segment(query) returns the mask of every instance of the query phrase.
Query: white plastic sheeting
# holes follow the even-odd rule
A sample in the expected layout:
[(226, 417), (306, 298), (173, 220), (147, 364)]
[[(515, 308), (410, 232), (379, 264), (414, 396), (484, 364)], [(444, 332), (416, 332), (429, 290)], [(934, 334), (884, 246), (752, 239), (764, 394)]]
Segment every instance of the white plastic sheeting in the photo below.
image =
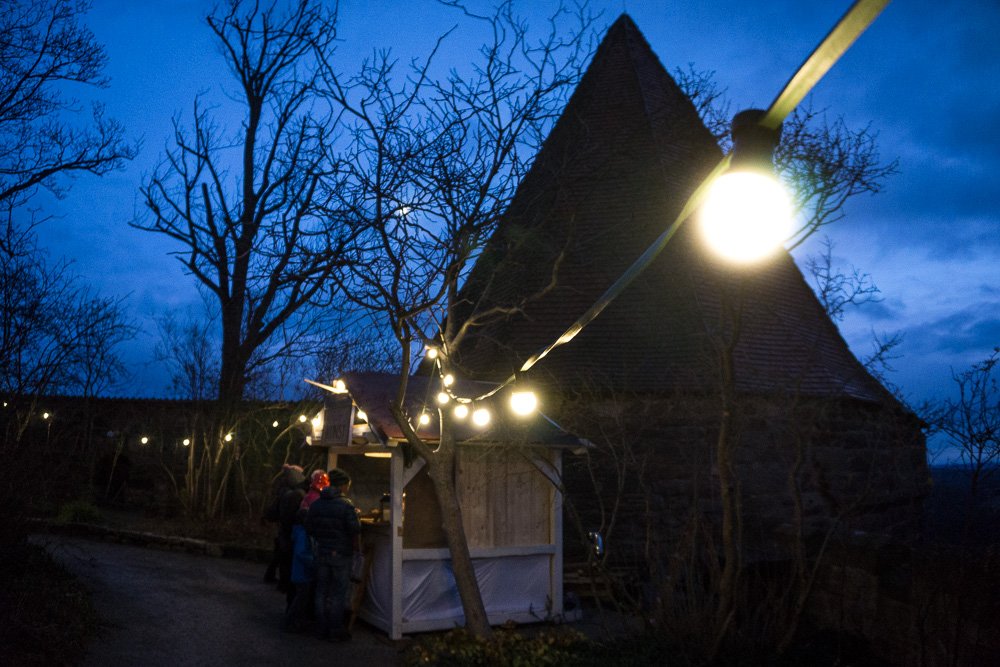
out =
[[(550, 585), (551, 554), (532, 554), (534, 555), (475, 558), (473, 563), (487, 613), (493, 620), (498, 616), (531, 613), (541, 619), (545, 617)], [(430, 629), (428, 622), (441, 629), (450, 628), (456, 623), (464, 624), (464, 616), (452, 570), (450, 560), (403, 560), (402, 624), (420, 623), (422, 629)], [(391, 626), (391, 563), (387, 549), (376, 551), (366, 594), (360, 612), (361, 617), (376, 626), (388, 630)]]

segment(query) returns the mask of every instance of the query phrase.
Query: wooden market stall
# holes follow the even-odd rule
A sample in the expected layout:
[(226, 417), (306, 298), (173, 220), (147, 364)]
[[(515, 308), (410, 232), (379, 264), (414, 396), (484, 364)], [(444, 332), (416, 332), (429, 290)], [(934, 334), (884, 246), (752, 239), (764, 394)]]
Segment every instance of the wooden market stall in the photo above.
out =
[[(465, 621), (453, 575), (436, 496), (424, 462), (406, 442), (388, 410), (399, 376), (380, 373), (356, 373), (343, 376), (336, 392), (328, 395), (321, 419), (314, 424), (313, 444), (329, 448), (330, 467), (339, 466), (353, 476), (350, 496), (362, 513), (362, 548), (365, 558), (357, 563), (355, 578), (365, 588), (356, 610), (358, 616), (396, 639), (407, 633), (450, 628)], [(505, 417), (502, 406), (508, 395), (499, 392), (493, 399), (493, 418), (486, 427), (478, 427), (469, 419), (458, 424), (455, 478), (464, 526), (479, 585), (491, 624), (538, 621), (562, 615), (562, 499), (553, 482), (561, 473), (563, 450), (583, 448), (588, 444), (568, 434), (539, 412), (522, 418)], [(430, 444), (438, 441), (437, 418), (420, 426), (419, 417), (439, 390), (432, 378), (410, 378), (407, 407), (422, 439)], [(453, 389), (465, 395), (483, 395), (497, 385), (460, 381)]]

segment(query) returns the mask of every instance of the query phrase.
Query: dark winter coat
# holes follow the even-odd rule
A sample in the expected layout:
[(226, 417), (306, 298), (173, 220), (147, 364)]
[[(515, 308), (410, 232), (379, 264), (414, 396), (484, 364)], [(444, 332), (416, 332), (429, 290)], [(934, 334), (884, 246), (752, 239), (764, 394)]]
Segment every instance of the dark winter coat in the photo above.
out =
[(360, 534), (360, 522), (353, 503), (342, 494), (339, 487), (329, 486), (322, 490), (318, 499), (310, 505), (305, 521), (306, 532), (315, 540), (317, 553), (326, 553), (335, 552), (341, 555), (353, 554), (355, 537)]
[(305, 494), (306, 479), (299, 469), (286, 467), (283, 472), (277, 498), (280, 548), (290, 550), (292, 547), (292, 528), (295, 523), (296, 514)]

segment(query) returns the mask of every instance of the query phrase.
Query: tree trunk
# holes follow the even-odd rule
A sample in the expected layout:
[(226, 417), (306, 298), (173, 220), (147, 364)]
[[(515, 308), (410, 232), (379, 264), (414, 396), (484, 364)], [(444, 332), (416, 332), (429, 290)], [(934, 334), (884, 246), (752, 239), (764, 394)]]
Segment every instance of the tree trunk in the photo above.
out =
[(487, 637), (492, 633), (469, 551), (460, 508), (454, 484), (454, 469), (455, 447), (453, 439), (450, 435), (450, 428), (443, 428), (441, 445), (430, 462), (428, 473), (434, 485), (442, 514), (443, 528), (451, 557), (453, 572), (465, 616), (466, 629), (475, 636)]

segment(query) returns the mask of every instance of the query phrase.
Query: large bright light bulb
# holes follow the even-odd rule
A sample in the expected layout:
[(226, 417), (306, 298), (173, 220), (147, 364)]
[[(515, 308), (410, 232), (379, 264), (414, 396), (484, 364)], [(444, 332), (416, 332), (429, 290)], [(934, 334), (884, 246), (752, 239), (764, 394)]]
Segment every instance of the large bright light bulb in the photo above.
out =
[(430, 423), (430, 416), (426, 413), (422, 413), (419, 417), (419, 423), (422, 425), (426, 425)]
[(777, 248), (791, 233), (791, 208), (787, 194), (775, 179), (754, 172), (730, 172), (719, 177), (712, 186), (702, 210), (702, 228), (707, 240), (717, 252), (734, 261), (749, 262), (762, 258)]
[(444, 392), (440, 392), (437, 396), (438, 403), (444, 404), (449, 402), (450, 398), (448, 394)]
[(510, 403), (514, 412), (520, 415), (528, 415), (536, 409), (537, 401), (534, 393), (529, 391), (512, 392)]
[(468, 414), (468, 409), (466, 405), (460, 404), (456, 406), (454, 412), (455, 416), (460, 419), (464, 419)]

